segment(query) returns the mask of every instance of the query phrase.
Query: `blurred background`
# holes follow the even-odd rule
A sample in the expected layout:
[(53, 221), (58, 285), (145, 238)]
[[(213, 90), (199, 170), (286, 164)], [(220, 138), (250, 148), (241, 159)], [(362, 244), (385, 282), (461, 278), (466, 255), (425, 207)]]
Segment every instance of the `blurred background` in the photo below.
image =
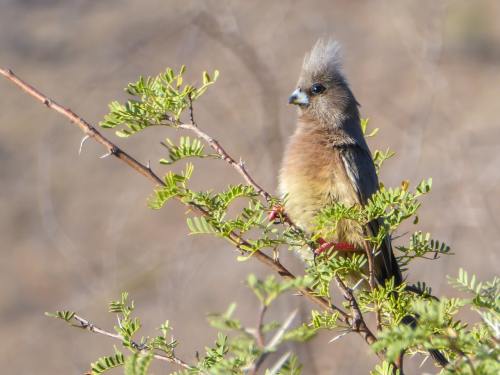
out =
[[(296, 113), (285, 101), (295, 84), (304, 54), (319, 36), (334, 36), (344, 46), (345, 70), (365, 117), (369, 117), (371, 126), (381, 128), (378, 136), (370, 141), (372, 148), (393, 148), (398, 156), (387, 162), (381, 176), (386, 185), (397, 185), (405, 178), (415, 183), (432, 175), (433, 191), (425, 200), (418, 227), (449, 243), (456, 255), (433, 262), (416, 262), (408, 275), (409, 281), (426, 280), (437, 295), (451, 293), (445, 275), (456, 275), (460, 266), (486, 280), (497, 273), (500, 220), (500, 122), (498, 114), (500, 93), (500, 1), (486, 1), (223, 1), (113, 0), (101, 1), (65, 0), (0, 0), (0, 63), (94, 124), (101, 120), (111, 99), (125, 99), (122, 88), (140, 75), (154, 75), (170, 66), (188, 65), (190, 79), (199, 81), (201, 70), (221, 70), (220, 80), (195, 106), (198, 124), (223, 144), (232, 155), (244, 158), (249, 170), (268, 191), (275, 191), (281, 156), (288, 136), (293, 132)], [(183, 215), (184, 208), (172, 201), (161, 212), (148, 209), (145, 202), (152, 189), (149, 182), (113, 158), (98, 159), (106, 151), (89, 140), (78, 156), (81, 132), (61, 116), (43, 107), (4, 79), (0, 81), (0, 333), (0, 366), (13, 374), (83, 374), (98, 356), (112, 353), (112, 340), (72, 329), (43, 315), (45, 311), (72, 309), (99, 325), (110, 329), (116, 320), (106, 312), (106, 304), (123, 290), (129, 291), (144, 322), (144, 334), (155, 334), (154, 328), (168, 318), (180, 343), (177, 354), (189, 362), (217, 338), (205, 320), (207, 312), (223, 311), (232, 300), (238, 303), (237, 314), (250, 326), (257, 320), (257, 302), (243, 283), (243, 275), (253, 272), (265, 276), (269, 271), (255, 261), (236, 263), (233, 249), (222, 241), (205, 237), (188, 237)], [(329, 344), (333, 334), (320, 336), (307, 345), (295, 348), (308, 374), (365, 374), (377, 361), (359, 336), (351, 335)], [(155, 162), (165, 154), (158, 142), (175, 133), (153, 129), (130, 139), (116, 139), (112, 132), (105, 133), (143, 162), (150, 160), (157, 173), (167, 172)], [(197, 163), (195, 185), (216, 189), (239, 181), (239, 176), (222, 162)], [(310, 306), (297, 296), (286, 296), (277, 301), (270, 316), (282, 320), (297, 306), (305, 319)], [(435, 372), (429, 362), (419, 370), (417, 361), (411, 362), (408, 373)], [(285, 261), (297, 272), (301, 266), (291, 256)], [(155, 374), (165, 373), (165, 367), (156, 367)]]

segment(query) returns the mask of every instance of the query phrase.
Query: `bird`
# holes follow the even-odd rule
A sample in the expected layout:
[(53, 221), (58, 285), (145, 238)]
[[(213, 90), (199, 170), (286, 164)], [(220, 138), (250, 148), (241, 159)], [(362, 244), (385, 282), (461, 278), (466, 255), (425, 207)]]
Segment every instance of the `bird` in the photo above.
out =
[[(310, 51), (305, 55), (296, 88), (289, 98), (289, 103), (297, 106), (298, 110), (297, 126), (286, 147), (279, 176), (279, 188), (281, 195), (285, 197), (283, 211), (289, 219), (307, 233), (313, 231), (316, 226), (316, 215), (325, 207), (337, 202), (347, 206), (366, 205), (371, 196), (379, 189), (379, 183), (372, 155), (363, 134), (360, 121), (359, 104), (351, 90), (342, 69), (339, 43), (331, 39), (319, 39)], [(318, 250), (333, 247), (345, 256), (356, 251), (361, 252), (365, 250), (368, 236), (376, 236), (383, 222), (379, 219), (371, 222), (365, 227), (351, 220), (341, 220), (333, 233), (329, 232), (332, 238), (320, 239)], [(378, 285), (384, 285), (387, 280), (393, 278), (396, 286), (401, 285), (403, 278), (392, 248), (390, 236), (386, 236), (374, 258), (374, 275)], [(429, 353), (444, 368), (448, 363), (446, 357), (438, 350), (430, 349)], [(404, 324), (413, 326), (417, 324), (418, 318), (410, 315), (403, 319)], [(298, 252), (306, 259), (310, 258), (311, 251), (301, 248)]]
[[(286, 147), (279, 176), (279, 192), (285, 198), (284, 211), (293, 222), (307, 233), (314, 230), (316, 216), (323, 208), (336, 202), (349, 206), (356, 205), (364, 206), (372, 195), (379, 189), (379, 183), (372, 155), (364, 137), (360, 122), (359, 104), (352, 92), (342, 69), (339, 43), (331, 39), (319, 39), (309, 52), (305, 55), (296, 88), (289, 98), (289, 103), (297, 106), (298, 116), (296, 128)], [(371, 222), (365, 227), (351, 220), (341, 220), (331, 238), (321, 240), (323, 249), (325, 244), (334, 246), (347, 256), (348, 252), (364, 251), (367, 235), (376, 236), (382, 223), (376, 220)], [(386, 280), (394, 278), (396, 286), (402, 282), (401, 272), (392, 250), (390, 238), (386, 238), (374, 259), (374, 273), (377, 282), (383, 285)], [(306, 249), (300, 249), (299, 252), (306, 260), (311, 252)]]

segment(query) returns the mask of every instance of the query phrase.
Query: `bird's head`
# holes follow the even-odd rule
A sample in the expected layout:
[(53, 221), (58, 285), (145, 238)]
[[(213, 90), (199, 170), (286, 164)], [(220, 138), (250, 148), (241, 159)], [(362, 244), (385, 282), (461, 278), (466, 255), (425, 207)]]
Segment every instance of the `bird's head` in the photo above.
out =
[(289, 103), (299, 106), (299, 114), (318, 120), (322, 123), (331, 124), (336, 122), (352, 110), (356, 110), (357, 103), (350, 89), (344, 76), (341, 71), (340, 48), (338, 43), (329, 39), (319, 39), (310, 52), (306, 54), (296, 88), (289, 98)]

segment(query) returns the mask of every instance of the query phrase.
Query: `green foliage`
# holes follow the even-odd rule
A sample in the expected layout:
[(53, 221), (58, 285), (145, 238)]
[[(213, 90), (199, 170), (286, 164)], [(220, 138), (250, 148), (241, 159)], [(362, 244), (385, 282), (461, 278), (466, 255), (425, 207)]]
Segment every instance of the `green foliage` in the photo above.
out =
[(320, 329), (324, 329), (331, 330), (337, 328), (339, 325), (339, 313), (337, 312), (331, 313), (326, 311), (320, 312), (315, 310), (311, 310), (311, 324), (313, 328), (317, 330)]
[(96, 375), (101, 374), (111, 369), (125, 365), (125, 356), (119, 351), (115, 349), (115, 354), (111, 356), (107, 356), (99, 358), (96, 362), (91, 363), (91, 374)]
[(169, 159), (160, 159), (159, 163), (163, 164), (170, 165), (179, 160), (186, 158), (192, 157), (203, 158), (209, 156), (204, 154), (204, 147), (199, 139), (192, 139), (186, 136), (182, 136), (184, 137), (180, 137), (179, 145), (175, 145), (171, 140), (167, 138), (165, 142), (161, 144), (168, 150), (169, 154)]
[(340, 256), (338, 252), (331, 249), (321, 254), (312, 261), (309, 262), (309, 266), (306, 270), (308, 276), (311, 281), (311, 287), (319, 296), (330, 297), (330, 286), (335, 276), (339, 276), (343, 278), (349, 277), (358, 280), (366, 280), (365, 267), (367, 261), (365, 255), (360, 253), (354, 253), (349, 257)]
[(383, 361), (383, 362), (375, 366), (374, 370), (369, 373), (372, 375), (400, 375), (400, 371), (396, 369), (395, 369), (394, 365), (386, 361)]
[(203, 84), (197, 88), (184, 82), (183, 76), (186, 70), (183, 65), (177, 74), (170, 67), (164, 72), (155, 77), (140, 77), (138, 81), (127, 86), (126, 92), (135, 98), (128, 101), (124, 104), (114, 101), (109, 106), (110, 111), (99, 125), (105, 128), (114, 128), (121, 125), (126, 126), (115, 133), (121, 137), (127, 137), (151, 126), (166, 125), (176, 125), (182, 112), (186, 109), (205, 92), (207, 88), (215, 82), (218, 76), (218, 71), (215, 71), (212, 78), (206, 71), (202, 74)]
[(340, 203), (334, 203), (326, 207), (319, 212), (316, 218), (317, 225), (315, 229), (315, 233), (325, 236), (331, 235), (331, 233), (336, 231), (340, 223), (344, 221), (350, 221), (358, 223), (362, 228), (372, 222), (376, 221), (380, 223), (379, 231), (376, 237), (371, 237), (367, 238), (375, 247), (379, 247), (386, 237), (396, 231), (405, 220), (412, 218), (416, 218), (417, 212), (421, 205), (419, 198), (431, 190), (432, 183), (432, 179), (423, 180), (423, 181), (416, 186), (414, 192), (408, 191), (408, 183), (405, 181), (400, 187), (392, 188), (386, 188), (382, 186), (378, 191), (371, 196), (367, 204), (363, 207), (356, 205), (350, 206)]
[(71, 311), (65, 310), (63, 311), (57, 311), (53, 313), (47, 312), (44, 314), (47, 316), (61, 319), (67, 322), (71, 322), (74, 317), (75, 313)]
[(386, 149), (386, 151), (376, 150), (373, 155), (373, 159), (375, 166), (377, 174), (379, 173), (383, 163), (394, 156), (395, 152), (389, 149)]
[[(386, 328), (380, 333), (379, 339), (374, 346), (374, 350), (383, 351), (387, 354), (388, 360), (393, 360), (404, 350), (409, 353), (416, 353), (423, 350), (438, 349), (445, 353), (451, 361), (450, 365), (443, 370), (443, 374), (498, 374), (500, 370), (500, 345), (498, 345), (500, 321), (499, 309), (500, 305), (500, 284), (497, 278), (485, 283), (477, 283), (474, 275), (470, 277), (465, 271), (461, 270), (458, 278), (452, 280), (452, 284), (471, 295), (473, 299), (463, 299), (459, 298), (436, 300), (423, 300), (413, 301), (411, 305), (411, 311), (418, 320), (418, 325), (414, 327), (403, 325), (393, 325)], [(479, 313), (481, 321), (472, 325), (466, 324), (456, 318), (457, 313), (467, 307)]]
[(247, 278), (247, 284), (251, 289), (257, 297), (261, 303), (265, 306), (269, 306), (276, 298), (284, 292), (295, 286), (299, 285), (301, 282), (301, 280), (297, 280), (281, 282), (277, 281), (273, 274), (264, 280), (259, 280), (255, 275), (251, 274)]
[(429, 232), (424, 234), (420, 231), (416, 231), (410, 238), (409, 246), (398, 246), (395, 248), (403, 254), (398, 257), (398, 261), (403, 271), (407, 265), (415, 258), (436, 259), (441, 255), (449, 255), (451, 250), (449, 246), (444, 243), (437, 240), (431, 239)]
[(239, 331), (244, 330), (240, 321), (236, 319), (232, 319), (232, 316), (237, 306), (236, 303), (232, 303), (225, 312), (221, 314), (217, 314), (213, 313), (208, 315), (208, 321), (211, 326), (220, 330), (228, 330)]
[(117, 333), (122, 336), (122, 342), (124, 346), (134, 350), (137, 346), (133, 340), (133, 337), (137, 331), (141, 328), (141, 321), (137, 318), (132, 318), (132, 314), (134, 310), (134, 301), (128, 301), (128, 293), (123, 292), (120, 300), (110, 302), (109, 307), (109, 313), (117, 313), (118, 325), (114, 327), (114, 328)]
[(201, 216), (199, 217), (187, 218), (187, 224), (190, 230), (191, 234), (211, 234), (216, 233), (216, 231), (210, 224), (205, 217)]
[[(291, 314), (283, 323), (274, 322), (264, 323), (265, 313), (273, 301), (301, 281), (280, 283), (272, 276), (261, 281), (251, 274), (248, 278), (248, 285), (262, 305), (260, 326), (253, 328), (245, 327), (239, 319), (233, 317), (236, 310), (236, 304), (232, 303), (224, 313), (214, 313), (207, 315), (210, 325), (220, 331), (213, 346), (205, 348), (206, 354), (194, 364), (185, 364), (186, 370), (172, 373), (177, 375), (210, 374), (241, 374), (251, 369), (260, 367), (266, 358), (277, 350), (281, 344), (288, 341), (303, 342), (313, 338), (317, 329), (305, 324), (291, 327), (297, 311)], [(90, 365), (92, 375), (100, 374), (117, 367), (124, 367), (124, 375), (146, 375), (155, 355), (172, 362), (178, 362), (175, 352), (178, 342), (171, 337), (171, 327), (168, 320), (159, 326), (160, 334), (153, 337), (143, 337), (138, 341), (133, 340), (142, 326), (140, 319), (133, 316), (135, 308), (133, 301), (129, 300), (128, 293), (124, 292), (118, 300), (110, 301), (109, 312), (117, 315), (118, 324), (115, 328), (122, 345), (129, 349), (130, 355), (123, 354), (115, 348), (115, 355), (102, 357)], [(300, 374), (301, 366), (296, 357), (289, 353), (286, 358), (282, 357), (271, 363), (265, 373), (274, 374)], [(98, 333), (106, 332), (83, 320), (70, 311), (60, 311), (47, 315), (63, 320), (71, 325), (92, 330)], [(271, 334), (273, 334), (267, 341), (266, 336)], [(113, 333), (105, 333), (110, 337)]]
[(360, 122), (361, 129), (365, 137), (370, 138), (368, 137), (373, 137), (378, 133), (379, 129), (380, 128), (376, 128), (374, 129), (370, 132), (368, 132), (368, 127), (369, 119), (361, 119)]
[(412, 305), (420, 297), (418, 297), (411, 293), (406, 292), (406, 284), (396, 285), (394, 283), (394, 279), (389, 279), (384, 285), (372, 290), (366, 290), (359, 294), (358, 301), (362, 311), (371, 312), (379, 311), (380, 323), (382, 327), (397, 325), (408, 315)]
[(152, 352), (136, 352), (127, 358), (124, 365), (125, 369), (124, 375), (144, 375), (148, 374), (148, 370), (153, 358)]
[(185, 198), (190, 194), (187, 188), (187, 184), (192, 175), (194, 168), (193, 164), (187, 162), (185, 170), (178, 174), (169, 171), (163, 179), (165, 186), (158, 187), (148, 201), (149, 207), (153, 209), (160, 209), (171, 199), (175, 197), (181, 198)]

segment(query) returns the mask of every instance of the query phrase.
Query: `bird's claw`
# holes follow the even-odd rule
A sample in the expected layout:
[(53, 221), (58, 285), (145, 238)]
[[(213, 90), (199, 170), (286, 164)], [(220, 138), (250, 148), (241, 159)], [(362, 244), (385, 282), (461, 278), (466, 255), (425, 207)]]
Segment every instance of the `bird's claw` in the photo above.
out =
[(320, 238), (316, 241), (319, 245), (314, 251), (315, 256), (316, 256), (324, 252), (333, 248), (335, 251), (344, 252), (352, 252), (357, 251), (357, 250), (355, 246), (349, 243), (345, 242), (330, 242), (326, 241), (322, 238)]
[(276, 223), (292, 223), (285, 212), (284, 206), (280, 204), (279, 204), (272, 206), (271, 210), (268, 215), (268, 221)]

